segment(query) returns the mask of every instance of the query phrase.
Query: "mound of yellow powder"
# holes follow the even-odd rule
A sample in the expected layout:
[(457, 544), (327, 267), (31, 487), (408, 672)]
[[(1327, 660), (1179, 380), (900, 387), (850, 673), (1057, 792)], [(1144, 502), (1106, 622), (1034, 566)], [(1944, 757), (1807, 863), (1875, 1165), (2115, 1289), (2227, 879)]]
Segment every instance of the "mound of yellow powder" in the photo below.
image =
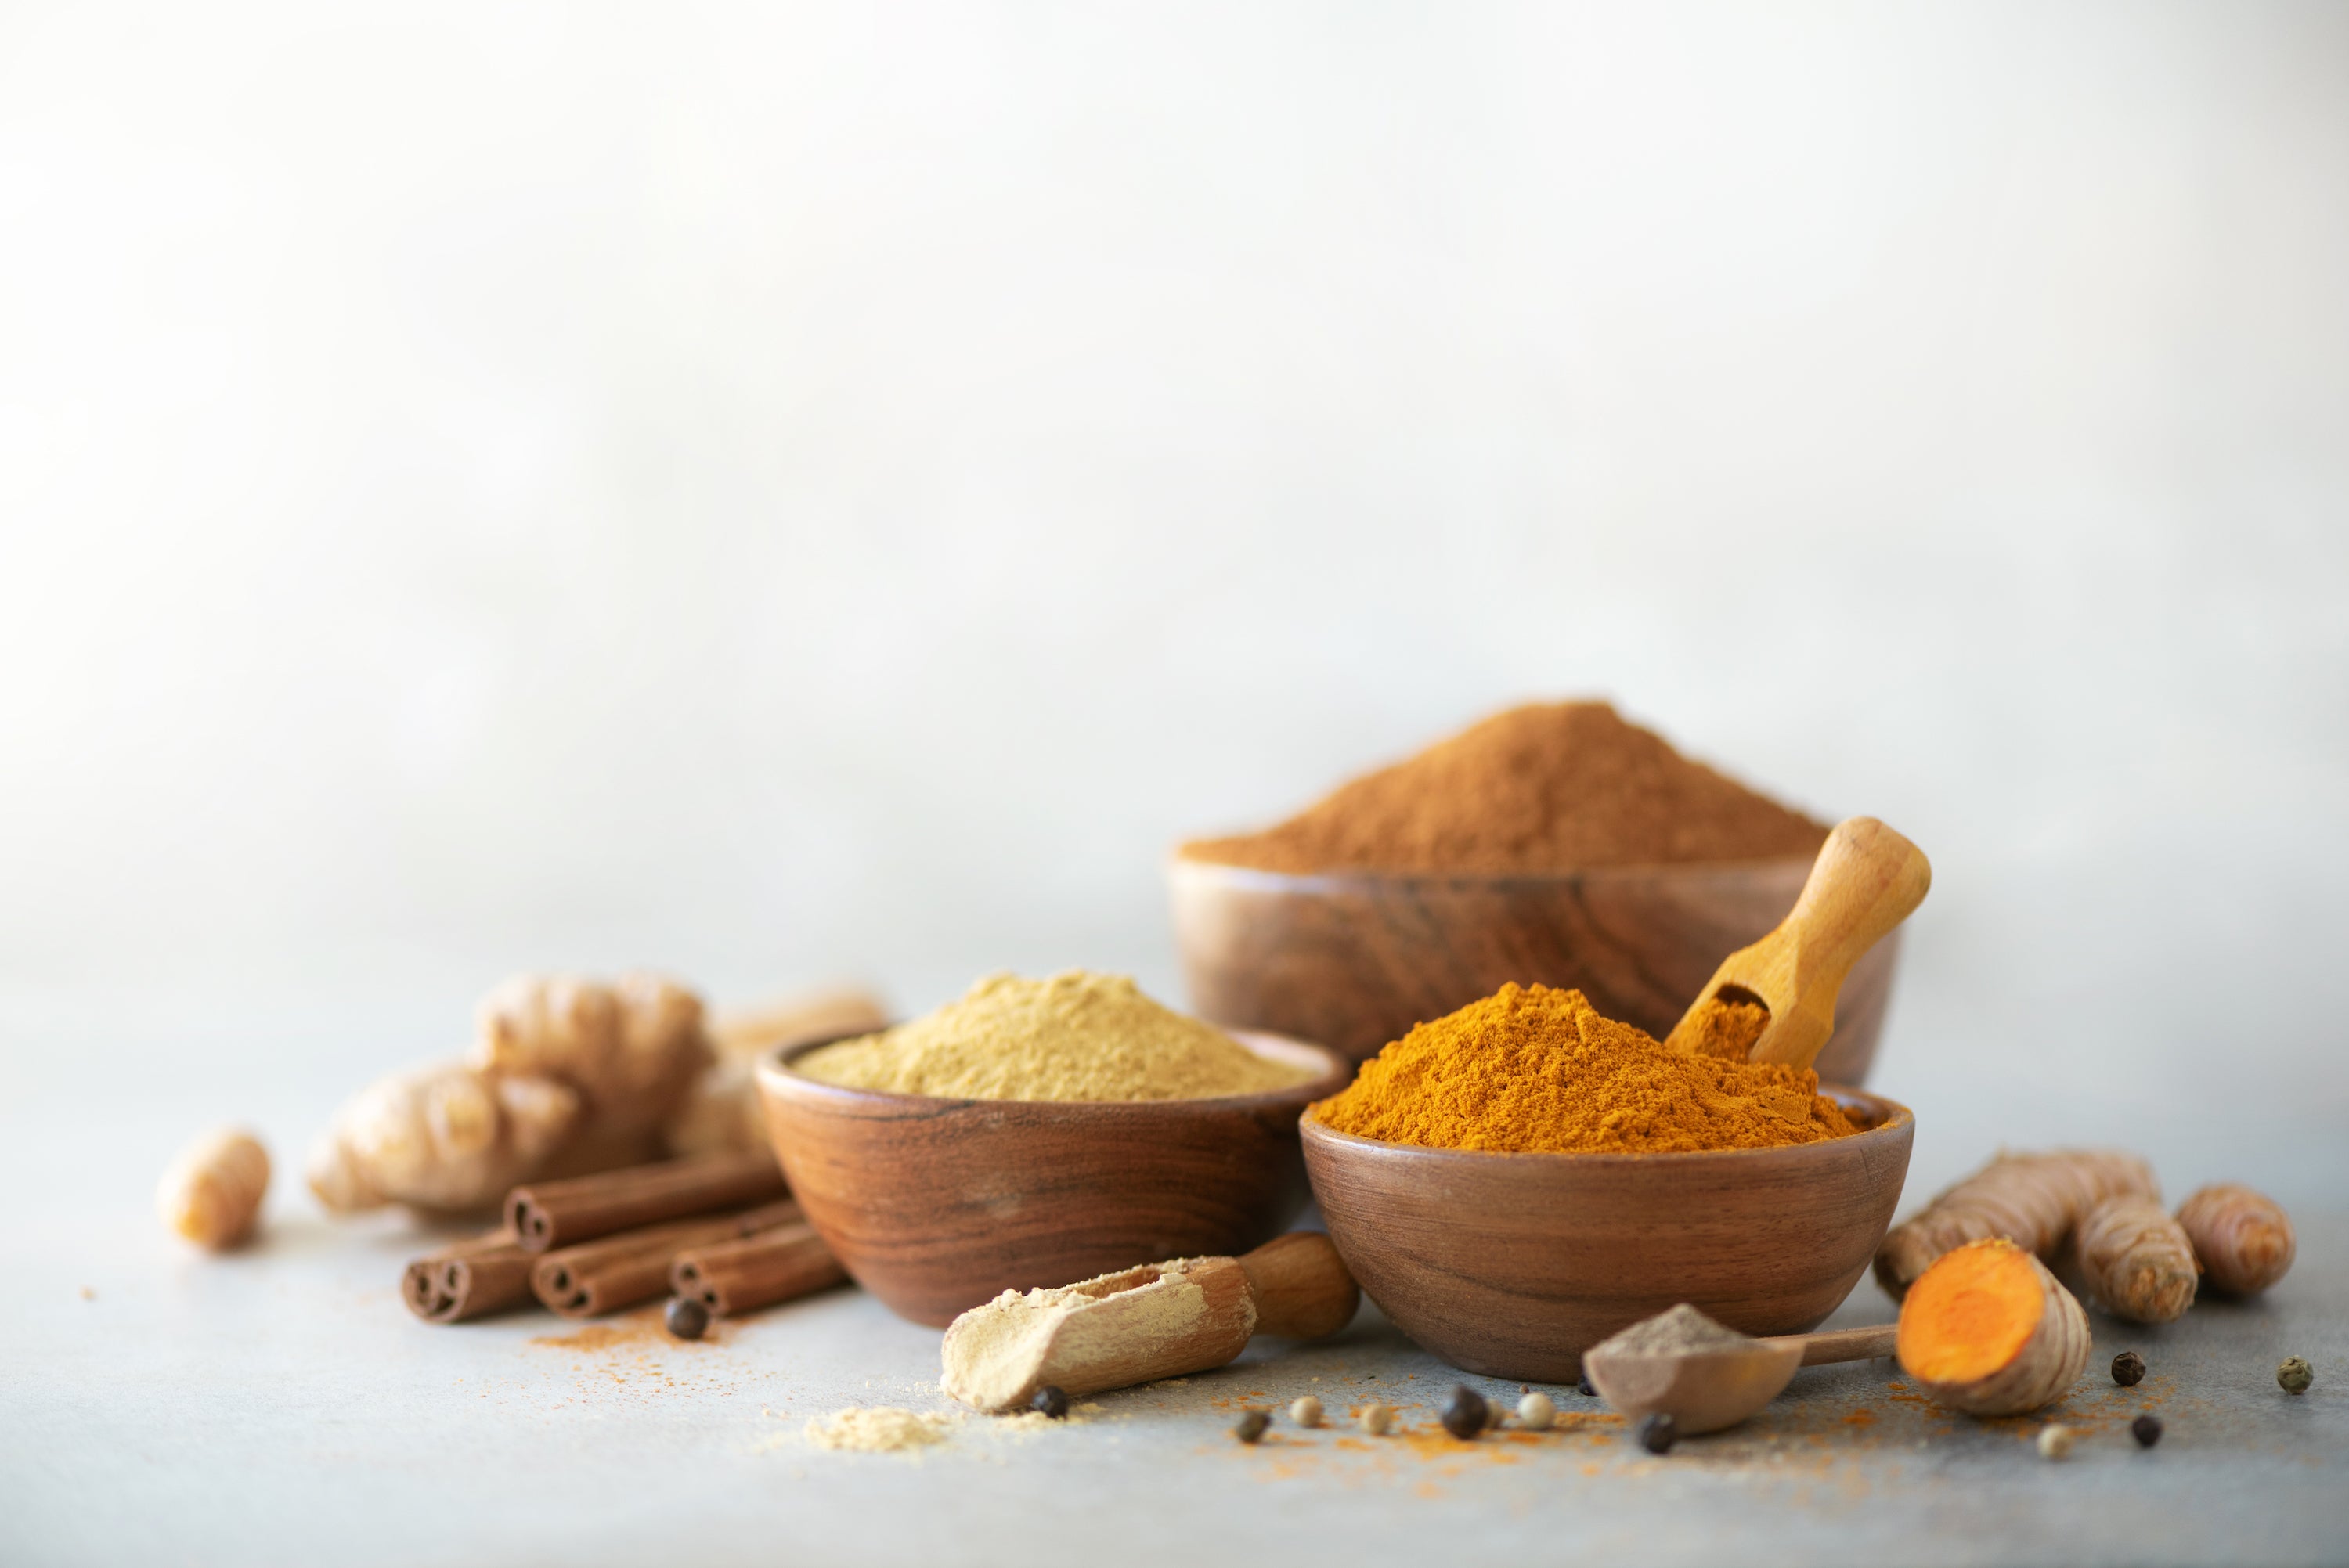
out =
[(1214, 1027), (1165, 1008), (1143, 995), (1130, 977), (1071, 971), (1037, 982), (1001, 973), (980, 980), (963, 998), (921, 1018), (880, 1033), (829, 1046), (798, 1059), (797, 1069), (807, 1077), (842, 1087), (949, 1098), (1070, 1101), (1157, 1100), (1253, 1094), (1293, 1086), (1312, 1076), (1309, 1071), (1260, 1057)]
[(804, 1435), (812, 1445), (826, 1449), (874, 1452), (902, 1452), (942, 1442), (956, 1418), (945, 1415), (924, 1414), (893, 1407), (851, 1408), (807, 1423)]
[(1510, 985), (1493, 995), (1414, 1029), (1366, 1063), (1348, 1089), (1312, 1107), (1320, 1120), (1338, 1130), (1390, 1142), (1500, 1151), (1671, 1152), (1785, 1146), (1848, 1135), (1859, 1130), (1837, 1103), (1818, 1094), (1815, 1071), (1673, 1052), (1637, 1027), (1601, 1016), (1578, 991)]

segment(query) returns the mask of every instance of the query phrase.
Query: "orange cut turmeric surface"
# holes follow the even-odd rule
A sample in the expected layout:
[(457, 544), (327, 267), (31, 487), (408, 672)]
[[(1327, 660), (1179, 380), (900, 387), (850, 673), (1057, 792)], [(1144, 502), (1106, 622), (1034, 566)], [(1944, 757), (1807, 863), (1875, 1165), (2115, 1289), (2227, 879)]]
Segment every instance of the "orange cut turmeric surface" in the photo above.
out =
[(1910, 1288), (1899, 1319), (1897, 1348), (1899, 1363), (1914, 1376), (1930, 1383), (1964, 1384), (1987, 1377), (2015, 1361), (2041, 1324), (2045, 1309), (2045, 1292), (2030, 1253), (2002, 1239), (1978, 1243), (1946, 1254)]
[(1641, 1030), (1599, 1015), (1578, 990), (1511, 985), (1446, 1016), (1421, 1024), (1365, 1064), (1350, 1088), (1311, 1108), (1324, 1125), (1358, 1136), (1397, 1143), (1507, 1152), (1679, 1152), (1775, 1147), (1821, 1141), (1860, 1130), (1842, 1107), (1818, 1093), (1816, 1073), (1779, 1064), (1757, 1064), (1673, 1052)]

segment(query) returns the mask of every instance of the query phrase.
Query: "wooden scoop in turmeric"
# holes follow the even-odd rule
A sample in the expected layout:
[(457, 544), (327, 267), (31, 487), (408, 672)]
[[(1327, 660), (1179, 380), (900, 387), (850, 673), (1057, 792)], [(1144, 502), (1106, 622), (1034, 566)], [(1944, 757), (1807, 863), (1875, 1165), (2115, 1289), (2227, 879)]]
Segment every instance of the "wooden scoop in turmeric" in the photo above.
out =
[(1930, 885), (1930, 864), (1914, 844), (1878, 820), (1860, 816), (1837, 824), (1823, 845), (1793, 912), (1771, 934), (1724, 960), (1665, 1042), (1674, 1050), (1808, 1068), (1833, 1032), (1835, 1004), (1842, 984), (1857, 962), (1920, 903)]
[(1256, 1333), (1309, 1338), (1333, 1334), (1350, 1322), (1360, 1301), (1358, 1287), (1326, 1234), (1297, 1231), (1241, 1256), (1189, 1258), (1149, 1264), (1059, 1288), (1007, 1293), (957, 1317), (944, 1338), (942, 1387), (949, 1395), (985, 1412), (1023, 1409), (1040, 1387), (1054, 1386), (1072, 1397), (1219, 1367), (1236, 1357)]

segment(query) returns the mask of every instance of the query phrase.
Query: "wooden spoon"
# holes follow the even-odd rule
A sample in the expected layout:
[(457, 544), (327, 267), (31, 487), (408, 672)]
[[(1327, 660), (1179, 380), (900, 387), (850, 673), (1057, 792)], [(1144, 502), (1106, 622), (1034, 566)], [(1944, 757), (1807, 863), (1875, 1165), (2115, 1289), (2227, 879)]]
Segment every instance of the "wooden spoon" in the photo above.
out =
[(1675, 1050), (1696, 1053), (1710, 1003), (1759, 1003), (1768, 1012), (1767, 1023), (1750, 1048), (1746, 1059), (1808, 1068), (1833, 1032), (1836, 998), (1853, 965), (1920, 903), (1930, 885), (1930, 863), (1914, 844), (1878, 820), (1858, 816), (1837, 824), (1823, 845), (1795, 908), (1771, 934), (1723, 961), (1665, 1042)]
[(1060, 1288), (1004, 1295), (954, 1319), (944, 1338), (942, 1386), (948, 1394), (986, 1412), (1025, 1408), (1039, 1388), (1052, 1385), (1072, 1397), (1219, 1367), (1237, 1357), (1255, 1333), (1311, 1338), (1334, 1333), (1350, 1323), (1359, 1303), (1359, 1289), (1326, 1234), (1296, 1231), (1241, 1256), (1190, 1258), (1147, 1264)]
[(1631, 1421), (1658, 1412), (1672, 1415), (1682, 1435), (1693, 1435), (1731, 1427), (1760, 1409), (1785, 1387), (1799, 1367), (1893, 1356), (1898, 1325), (1880, 1326), (1753, 1339), (1735, 1348), (1682, 1353), (1641, 1354), (1593, 1349), (1583, 1357), (1584, 1372), (1602, 1398)]

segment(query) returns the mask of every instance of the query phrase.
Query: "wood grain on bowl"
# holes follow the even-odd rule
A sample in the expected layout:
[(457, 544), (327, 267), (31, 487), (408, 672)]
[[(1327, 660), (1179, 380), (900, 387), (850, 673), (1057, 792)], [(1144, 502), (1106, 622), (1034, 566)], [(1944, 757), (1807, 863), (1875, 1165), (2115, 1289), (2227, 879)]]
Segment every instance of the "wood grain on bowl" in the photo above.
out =
[(1865, 1273), (1898, 1205), (1913, 1140), (1914, 1118), (1903, 1106), (1839, 1088), (1830, 1092), (1869, 1128), (1854, 1136), (1786, 1148), (1667, 1154), (1501, 1154), (1376, 1142), (1335, 1131), (1309, 1116), (1302, 1130), (1307, 1167), (1334, 1243), (1365, 1293), (1414, 1341), (1465, 1371), (1553, 1384), (1576, 1379), (1584, 1350), (1632, 1324), (1685, 1301), (1727, 1326), (1755, 1336), (1806, 1333), (1826, 1319)]
[(1005, 1290), (1052, 1286), (1165, 1258), (1247, 1253), (1286, 1228), (1308, 1198), (1297, 1127), (1303, 1106), (1348, 1082), (1352, 1066), (1332, 1052), (1298, 1041), (1244, 1032), (1236, 1037), (1262, 1054), (1315, 1069), (1313, 1078), (1286, 1090), (1226, 1099), (1131, 1102), (1071, 1102), (951, 1099), (843, 1088), (802, 1078), (788, 1065), (814, 1045), (777, 1053), (761, 1063), (758, 1081), (771, 1140), (795, 1197), (848, 1274), (902, 1316), (938, 1327)]
[[(1726, 955), (1766, 935), (1794, 907), (1812, 865), (1808, 858), (1728, 864), (1616, 868), (1544, 875), (1458, 877), (1348, 872), (1300, 877), (1175, 857), (1169, 867), (1174, 918), (1191, 1004), (1199, 1015), (1229, 1027), (1261, 1029), (1324, 1043), (1361, 1060), (1410, 1029), (1516, 982), (1581, 989), (1599, 1011), (1664, 1038)], [(1901, 934), (1895, 931), (1857, 963), (1842, 986), (1834, 1033), (1816, 1061), (1823, 1079), (1847, 1084), (1864, 1080), (1885, 1018)]]

